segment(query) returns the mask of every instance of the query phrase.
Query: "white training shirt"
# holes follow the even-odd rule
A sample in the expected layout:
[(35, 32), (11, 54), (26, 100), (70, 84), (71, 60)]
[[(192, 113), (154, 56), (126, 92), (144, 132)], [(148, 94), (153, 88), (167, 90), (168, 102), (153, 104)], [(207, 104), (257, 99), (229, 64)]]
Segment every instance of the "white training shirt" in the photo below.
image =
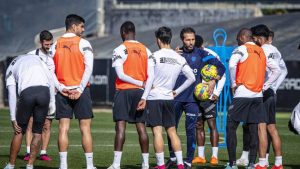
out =
[[(153, 57), (155, 62), (154, 71), (154, 77), (153, 84), (150, 86), (151, 88), (150, 92), (147, 98), (147, 100), (172, 100), (174, 99), (173, 92), (172, 92), (178, 77), (181, 72), (187, 77), (187, 80), (178, 88), (175, 91), (177, 95), (179, 94), (192, 84), (195, 80), (195, 77), (192, 70), (187, 63), (184, 57), (181, 56), (171, 49), (170, 49), (163, 48), (153, 53)], [(144, 90), (147, 90), (147, 86), (146, 89)]]
[[(123, 65), (127, 58), (128, 54), (126, 48), (124, 44), (122, 44), (113, 50), (112, 65), (112, 67), (114, 67), (116, 71), (118, 78), (123, 81), (129, 83), (139, 86), (143, 87), (143, 82), (135, 79), (125, 74), (123, 69)], [(149, 57), (153, 54), (151, 52), (147, 47), (146, 49), (148, 57), (148, 68), (152, 66), (153, 67), (154, 65), (153, 60)], [(135, 40), (129, 40), (126, 42), (141, 43)]]
[(54, 87), (52, 81), (52, 76), (47, 66), (42, 60), (39, 56), (27, 54), (25, 55), (21, 55), (14, 59), (11, 63), (7, 69), (6, 74), (6, 86), (9, 90), (9, 102), (10, 106), (11, 120), (15, 120), (16, 104), (16, 85), (18, 88), (17, 90), (19, 95), (25, 89), (29, 87), (36, 86), (45, 86), (50, 88), (50, 101), (54, 101)]
[(285, 78), (287, 74), (287, 69), (285, 64), (282, 58), (281, 54), (276, 47), (270, 44), (264, 44), (262, 47), (265, 53), (267, 61), (267, 66), (265, 80), (264, 86), (263, 90), (266, 90), (271, 87), (274, 90), (275, 94), (278, 88)]
[[(231, 83), (232, 87), (235, 87), (236, 85), (236, 74), (237, 64), (240, 63), (244, 62), (248, 57), (248, 54), (247, 49), (245, 45), (240, 45), (242, 46), (238, 46), (233, 52), (231, 57), (229, 61), (229, 67)], [(262, 97), (262, 91), (260, 92), (254, 92), (248, 89), (243, 85), (240, 85), (236, 90), (233, 97), (235, 98), (242, 97), (247, 98), (251, 98)], [(246, 44), (256, 45), (253, 42), (247, 42)]]
[(37, 52), (36, 51), (38, 50), (38, 56), (40, 56), (40, 57), (44, 62), (47, 66), (50, 71), (54, 72), (55, 68), (54, 62), (52, 56), (51, 52), (49, 51), (45, 54), (40, 48), (38, 49), (36, 49), (31, 51), (26, 54), (29, 54), (36, 55)]
[[(78, 88), (77, 90), (82, 93), (84, 89), (87, 85), (89, 81), (92, 74), (93, 68), (93, 64), (94, 56), (91, 44), (86, 40), (82, 38), (81, 39), (79, 43), (79, 48), (84, 58), (85, 69), (82, 77), (81, 82), (79, 86), (64, 86), (64, 85), (59, 83), (60, 87), (59, 85), (58, 87), (56, 83), (56, 87), (60, 92), (63, 88), (70, 89)], [(55, 54), (56, 49), (55, 49), (57, 42), (55, 42), (50, 49), (51, 57), (53, 58)], [(76, 34), (72, 33), (66, 33), (61, 37), (72, 37), (77, 36)], [(58, 82), (57, 78), (56, 81)]]
[[(224, 73), (220, 80), (218, 82), (215, 86), (213, 93), (215, 95), (219, 97), (219, 96), (221, 93), (225, 84), (226, 80), (226, 73)], [(206, 48), (203, 49), (215, 57), (219, 60), (220, 60), (220, 58), (217, 53), (216, 54), (213, 50)], [(211, 99), (213, 95), (211, 95), (210, 99)]]

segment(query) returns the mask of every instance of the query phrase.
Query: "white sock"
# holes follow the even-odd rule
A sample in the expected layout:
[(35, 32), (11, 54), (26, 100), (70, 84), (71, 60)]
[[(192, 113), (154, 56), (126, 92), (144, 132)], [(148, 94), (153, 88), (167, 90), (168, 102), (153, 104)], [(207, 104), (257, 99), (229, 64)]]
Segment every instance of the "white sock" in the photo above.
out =
[(262, 168), (263, 167), (267, 165), (266, 158), (259, 158), (259, 164)]
[(8, 167), (10, 169), (14, 169), (15, 165), (11, 165), (9, 162), (6, 167)]
[(243, 151), (241, 157), (241, 159), (245, 159), (248, 160), (249, 156), (249, 151)]
[(94, 168), (93, 161), (93, 153), (85, 153), (86, 161), (87, 169), (93, 169)]
[(269, 153), (266, 154), (266, 160), (268, 164)]
[(176, 151), (178, 152), (174, 152), (177, 160), (177, 165), (183, 164), (182, 151)]
[(278, 166), (282, 165), (282, 156), (275, 156), (275, 165)]
[(143, 161), (142, 165), (145, 166), (149, 166), (149, 153), (142, 153), (142, 157)]
[(216, 158), (218, 158), (218, 147), (212, 147), (212, 156)]
[(40, 155), (48, 154), (47, 153), (47, 151), (45, 150), (41, 150)]
[(164, 165), (165, 164), (164, 161), (164, 152), (160, 152), (162, 153), (156, 153), (157, 165), (160, 166)]
[(29, 155), (30, 151), (30, 146), (27, 146), (26, 149), (26, 153), (28, 153)]
[(176, 157), (171, 157), (170, 160), (174, 162), (175, 160), (176, 162)]
[(121, 166), (120, 165), (122, 155), (122, 151), (114, 151), (114, 160), (112, 165), (116, 168)]
[(59, 152), (60, 160), (60, 169), (67, 169), (68, 168), (67, 161), (67, 152)]
[(26, 169), (33, 169), (33, 165), (31, 165), (27, 164), (26, 167)]
[(205, 158), (204, 152), (205, 148), (204, 146), (198, 146), (198, 156), (202, 158)]

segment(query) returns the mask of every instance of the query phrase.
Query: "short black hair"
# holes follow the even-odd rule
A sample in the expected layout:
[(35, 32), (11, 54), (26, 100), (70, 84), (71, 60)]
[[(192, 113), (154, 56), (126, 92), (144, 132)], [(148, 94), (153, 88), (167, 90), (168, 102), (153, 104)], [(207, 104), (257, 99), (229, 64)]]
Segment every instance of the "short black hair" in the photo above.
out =
[(170, 28), (166, 27), (160, 27), (156, 32), (155, 30), (155, 35), (157, 39), (158, 39), (164, 44), (170, 44), (171, 42), (172, 36), (172, 32)]
[(270, 30), (269, 35), (270, 36), (272, 37), (273, 40), (275, 34), (274, 33), (274, 32)]
[(47, 40), (48, 41), (53, 40), (53, 35), (47, 30), (42, 30), (44, 31), (40, 32), (39, 39), (40, 37), (40, 42), (43, 42), (43, 40)]
[(189, 27), (186, 27), (182, 29), (180, 33), (180, 37), (183, 41), (184, 35), (186, 33), (194, 33), (195, 35), (195, 30), (193, 28)]
[(266, 25), (262, 24), (258, 25), (257, 25), (251, 28), (252, 35), (255, 36), (262, 36), (266, 38), (268, 38), (270, 34), (270, 30)]
[(135, 33), (135, 27), (134, 23), (130, 21), (127, 21), (123, 23), (120, 28), (120, 32), (121, 34), (124, 33), (126, 34), (131, 33)]
[(195, 34), (195, 46), (198, 47), (202, 47), (204, 41), (202, 37), (203, 36), (201, 36), (197, 34), (196, 36)]
[(81, 16), (74, 14), (70, 14), (66, 17), (65, 22), (66, 30), (69, 30), (73, 24), (77, 25), (81, 23), (85, 23), (85, 21)]

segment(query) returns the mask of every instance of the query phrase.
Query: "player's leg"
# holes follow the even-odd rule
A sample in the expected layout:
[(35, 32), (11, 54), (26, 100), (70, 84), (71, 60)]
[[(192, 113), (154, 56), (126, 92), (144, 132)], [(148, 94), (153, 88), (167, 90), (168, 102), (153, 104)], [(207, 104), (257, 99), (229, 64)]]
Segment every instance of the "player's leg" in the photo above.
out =
[[(253, 106), (256, 108), (255, 112), (259, 113), (255, 118), (259, 120), (258, 129), (259, 148), (259, 162), (257, 166), (266, 168), (267, 166), (266, 154), (268, 141), (267, 130), (267, 123), (266, 125), (267, 119), (267, 113), (264, 107), (263, 100), (262, 98), (257, 98), (257, 100), (254, 104)], [(252, 112), (254, 115), (256, 114)]]
[(32, 125), (33, 119), (31, 116), (26, 130), (25, 136), (26, 146), (26, 153), (23, 159), (23, 160), (28, 161), (30, 157), (30, 146), (32, 139)]
[(8, 166), (13, 167), (14, 167), (16, 161), (17, 155), (21, 147), (23, 134), (21, 133), (16, 134), (16, 132), (13, 136), (10, 147), (9, 162)]
[[(173, 150), (177, 160), (177, 168), (179, 169), (183, 169), (185, 168), (183, 164), (182, 151), (181, 142), (177, 134), (176, 129), (175, 127), (167, 127), (166, 129), (167, 133), (170, 138)], [(190, 167), (189, 165), (188, 167)]]
[(94, 168), (93, 161), (93, 144), (91, 132), (91, 119), (82, 119), (78, 121), (80, 122), (79, 123), (81, 132), (82, 140), (82, 145), (86, 158), (87, 169), (92, 169)]
[(58, 129), (59, 127), (58, 140), (58, 146), (60, 161), (60, 169), (66, 169), (67, 167), (67, 157), (68, 145), (69, 141), (68, 136), (70, 124), (70, 121), (73, 117), (73, 109), (71, 105), (70, 106), (70, 102), (69, 98), (64, 96), (59, 93), (57, 93), (56, 96), (56, 119), (59, 120)]
[(218, 150), (219, 136), (216, 125), (216, 119), (215, 117), (213, 118), (207, 119), (208, 124), (210, 131), (210, 140), (212, 147), (212, 154), (210, 162), (213, 165), (217, 165), (218, 163)]
[(121, 160), (122, 156), (123, 147), (125, 140), (126, 121), (130, 120), (129, 119), (129, 111), (131, 106), (131, 102), (132, 100), (129, 94), (128, 90), (116, 90), (115, 96), (114, 97), (113, 116), (113, 120), (115, 123), (115, 127), (114, 148), (114, 156), (112, 165), (107, 168), (112, 169), (119, 169), (120, 167)]
[[(32, 91), (28, 97), (32, 97), (35, 96), (34, 102), (33, 119), (32, 129), (33, 137), (31, 143), (30, 150), (31, 148), (30, 154), (30, 158), (28, 162), (27, 169), (32, 168), (33, 168), (33, 164), (36, 159), (38, 153), (40, 149), (41, 141), (41, 136), (43, 128), (48, 111), (50, 99), (50, 96), (49, 87), (40, 86), (38, 87), (32, 87), (31, 89)], [(33, 96), (30, 95), (32, 94)]]
[(276, 127), (276, 95), (274, 94), (264, 101), (264, 105), (266, 108), (268, 116), (269, 115), (267, 128), (269, 137), (272, 138), (267, 141), (271, 140), (272, 141), (273, 149), (275, 156), (275, 166), (273, 167), (282, 168), (282, 157), (281, 140), (278, 131)]
[(164, 158), (164, 142), (162, 134), (162, 126), (154, 126), (156, 127), (152, 127), (153, 139), (154, 148), (156, 157), (157, 164), (157, 168), (163, 168), (165, 167)]
[(144, 168), (149, 167), (149, 142), (148, 135), (146, 130), (145, 123), (136, 123), (136, 127), (139, 137), (139, 143), (141, 148), (142, 154), (142, 158), (143, 160), (142, 165)]
[(47, 149), (50, 139), (51, 129), (52, 119), (48, 118), (46, 118), (43, 128), (42, 135), (42, 144), (41, 148), (40, 157), (39, 159), (45, 161), (50, 161), (52, 160), (49, 155), (48, 157), (47, 150)]
[(243, 151), (241, 156), (238, 160), (237, 158), (236, 164), (239, 166), (248, 166), (249, 162), (249, 154), (250, 146), (249, 148), (250, 142), (250, 137), (249, 128), (247, 124), (245, 122), (242, 126), (243, 130)]
[(198, 117), (199, 112), (199, 107), (197, 103), (193, 103), (193, 102), (191, 103), (186, 103), (184, 106), (184, 110), (186, 114), (186, 119), (185, 124), (187, 143), (187, 148), (185, 164), (186, 164), (189, 166), (191, 166), (194, 155), (196, 144), (196, 125)]
[(200, 117), (199, 115), (196, 125), (196, 139), (198, 147), (198, 156), (193, 159), (192, 163), (194, 164), (198, 163), (202, 164), (206, 163), (205, 154), (205, 135), (204, 126), (203, 113)]
[(15, 131), (11, 142), (10, 148), (9, 161), (8, 168), (11, 167), (13, 168), (15, 164), (17, 156), (18, 153), (21, 147), (23, 135), (24, 135), (27, 129), (30, 117), (31, 117), (32, 108), (31, 103), (26, 100), (24, 100), (23, 95), (23, 93), (21, 93), (19, 100), (18, 104), (17, 102), (16, 122), (18, 126), (22, 129), (22, 132), (20, 133), (16, 133)]
[[(176, 125), (175, 126), (177, 130), (183, 111), (183, 102), (175, 101), (173, 101), (174, 110), (175, 118)], [(168, 137), (168, 147), (170, 155), (170, 159), (166, 162), (166, 168), (168, 168), (172, 166), (176, 165), (176, 157), (174, 152), (172, 146), (169, 136)]]
[(68, 143), (69, 143), (68, 136), (70, 124), (70, 119), (74, 118), (73, 117), (73, 109), (71, 105), (68, 103), (70, 102), (69, 98), (64, 96), (59, 93), (57, 93), (56, 96), (56, 119), (59, 120), (59, 124), (58, 129), (59, 127), (58, 140), (58, 145), (60, 161), (60, 169), (67, 169), (68, 165), (67, 163), (67, 159)]
[(226, 138), (228, 154), (229, 158), (229, 166), (231, 167), (235, 166), (236, 158), (236, 150), (237, 142), (236, 131), (239, 124), (240, 123), (233, 120), (229, 117), (227, 116), (226, 132), (227, 132)]
[(162, 119), (162, 125), (166, 130), (167, 134), (171, 140), (172, 148), (174, 151), (175, 156), (177, 161), (177, 167), (178, 169), (182, 169), (186, 168), (187, 169), (192, 168), (186, 164), (183, 163), (182, 150), (180, 138), (178, 137), (176, 127), (176, 121), (175, 110), (174, 105), (172, 100), (164, 100), (162, 106), (163, 104)]
[(251, 166), (254, 166), (257, 155), (258, 147), (258, 124), (254, 123), (250, 123), (248, 124), (247, 124), (249, 132), (250, 139), (249, 144), (250, 142), (249, 147), (249, 164), (247, 165)]
[(86, 168), (89, 169), (94, 169), (93, 158), (93, 142), (91, 132), (91, 126), (93, 115), (92, 109), (92, 105), (89, 87), (86, 87), (79, 98), (74, 104), (74, 112), (75, 118), (79, 120), (79, 125), (81, 133), (82, 141), (82, 146), (85, 154), (86, 160)]

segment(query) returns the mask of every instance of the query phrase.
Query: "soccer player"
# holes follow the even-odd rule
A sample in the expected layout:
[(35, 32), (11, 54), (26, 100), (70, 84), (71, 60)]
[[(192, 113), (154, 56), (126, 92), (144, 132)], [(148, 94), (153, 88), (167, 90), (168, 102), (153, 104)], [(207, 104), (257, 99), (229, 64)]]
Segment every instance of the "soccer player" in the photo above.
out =
[[(267, 114), (267, 130), (272, 142), (275, 155), (275, 164), (271, 169), (283, 169), (282, 162), (281, 142), (280, 137), (276, 128), (276, 116), (275, 118), (276, 110), (276, 90), (280, 85), (284, 79), (288, 71), (281, 71), (281, 67), (286, 70), (286, 66), (282, 59), (279, 51), (273, 46), (269, 42), (269, 38), (270, 32), (269, 28), (265, 25), (258, 25), (250, 29), (253, 33), (254, 40), (258, 45), (262, 47), (264, 51), (267, 58), (267, 65), (265, 81), (263, 88), (263, 95), (264, 107)], [(259, 165), (261, 166), (268, 167), (265, 159), (264, 163), (260, 162)], [(282, 76), (279, 75), (282, 74)]]
[(149, 141), (145, 126), (146, 114), (143, 110), (137, 110), (138, 104), (143, 94), (143, 90), (148, 77), (152, 75), (148, 73), (148, 68), (153, 67), (154, 65), (150, 50), (146, 48), (143, 44), (135, 40), (135, 25), (130, 21), (126, 21), (121, 25), (120, 32), (123, 43), (113, 50), (112, 65), (115, 69), (117, 76), (115, 83), (116, 89), (113, 108), (113, 119), (115, 123), (115, 128), (116, 132), (114, 146), (114, 157), (113, 164), (107, 169), (120, 169), (120, 164), (122, 155), (123, 145), (125, 141), (126, 122), (135, 124), (139, 137), (139, 141), (142, 153), (142, 169), (149, 169)]
[(240, 122), (248, 123), (250, 134), (250, 162), (248, 168), (254, 168), (255, 161), (258, 147), (258, 138), (265, 138), (266, 134), (264, 128), (259, 127), (259, 123), (265, 124), (266, 117), (263, 107), (262, 92), (266, 66), (266, 58), (262, 48), (258, 46), (253, 42), (251, 30), (244, 28), (239, 31), (237, 38), (238, 46), (233, 52), (229, 62), (230, 75), (233, 95), (233, 100), (228, 110), (226, 130), (227, 134), (226, 139), (229, 158), (229, 163), (225, 169), (237, 169), (236, 162), (236, 148), (237, 144), (236, 131)]
[[(32, 131), (33, 137), (31, 141), (30, 156), (26, 169), (33, 169), (33, 164), (40, 147), (41, 135), (48, 110), (52, 113), (55, 113), (55, 108), (54, 87), (52, 81), (52, 75), (45, 64), (39, 56), (27, 54), (19, 56), (12, 61), (7, 70), (6, 75), (6, 85), (8, 89), (9, 108), (12, 125), (14, 132), (13, 138), (11, 144), (10, 151), (9, 164), (3, 169), (13, 169), (15, 164), (16, 159), (22, 143), (22, 138), (25, 133), (31, 116), (33, 117)], [(16, 91), (17, 91), (19, 96), (18, 101)]]
[(70, 14), (65, 18), (66, 33), (61, 37), (57, 41), (51, 48), (55, 65), (55, 73), (60, 87), (58, 89), (59, 91), (56, 95), (56, 104), (57, 108), (56, 115), (56, 119), (59, 120), (59, 129), (58, 144), (60, 160), (60, 169), (68, 169), (67, 158), (67, 153), (69, 140), (68, 139), (68, 134), (70, 126), (70, 121), (73, 117), (73, 113), (78, 120), (82, 138), (82, 146), (85, 153), (87, 169), (94, 169), (93, 160), (93, 151), (91, 131), (91, 120), (93, 117), (91, 96), (90, 95), (89, 80), (91, 76), (93, 68), (93, 51), (89, 42), (81, 37), (84, 31), (84, 26), (85, 20), (81, 17), (74, 14)]
[[(264, 50), (267, 57), (267, 65), (275, 65), (275, 69), (273, 67), (273, 72), (271, 72), (272, 69), (267, 68), (267, 76), (274, 76), (274, 71), (279, 66), (281, 72), (279, 77), (272, 84), (269, 89), (264, 92), (264, 105), (267, 111), (268, 123), (267, 127), (268, 131), (268, 146), (267, 150), (266, 159), (267, 166), (269, 166), (269, 159), (268, 161), (270, 147), (272, 138), (270, 133), (274, 134), (275, 143), (273, 143), (273, 147), (275, 154), (275, 166), (277, 162), (277, 166), (279, 169), (281, 164), (282, 166), (281, 147), (280, 138), (277, 131), (275, 126), (276, 122), (275, 114), (276, 110), (276, 92), (280, 85), (284, 80), (288, 72), (284, 61), (281, 56), (281, 54), (276, 47), (272, 45), (272, 43), (274, 36), (274, 31), (269, 32), (268, 42), (266, 42), (261, 46)], [(236, 160), (238, 165), (244, 165), (248, 163), (249, 144), (249, 139), (248, 130), (247, 126), (243, 126), (243, 152), (240, 159)], [(270, 77), (265, 78), (269, 79)]]
[[(49, 70), (54, 72), (54, 64), (53, 60), (50, 55), (49, 51), (51, 46), (53, 43), (53, 36), (49, 31), (45, 30), (40, 33), (40, 41), (41, 47), (28, 53), (29, 54), (40, 56), (40, 57), (45, 63), (48, 67)], [(48, 114), (51, 112), (49, 111), (44, 124), (42, 134), (42, 143), (40, 155), (39, 159), (45, 161), (52, 161), (51, 157), (47, 155), (47, 150), (46, 152), (49, 143), (51, 131), (52, 118), (53, 120), (55, 116), (55, 114)], [(32, 122), (33, 118), (31, 116), (26, 132), (26, 155), (25, 155), (23, 160), (28, 161), (30, 156), (30, 145), (32, 138)]]
[[(164, 142), (162, 133), (163, 127), (164, 127), (171, 141), (174, 152), (176, 156), (178, 169), (185, 169), (183, 162), (182, 156), (182, 152), (180, 140), (176, 132), (176, 128), (175, 115), (173, 102), (174, 96), (178, 95), (187, 88), (195, 81), (195, 77), (191, 69), (186, 62), (184, 58), (171, 49), (170, 42), (171, 44), (172, 33), (170, 28), (166, 27), (160, 27), (155, 33), (157, 43), (160, 49), (160, 50), (152, 54), (155, 61), (155, 64), (153, 72), (155, 77), (150, 85), (146, 84), (145, 94), (142, 97), (142, 101), (145, 102), (148, 90), (151, 89), (151, 90), (147, 98), (147, 113), (148, 115), (147, 124), (151, 127), (153, 134), (154, 149), (156, 154), (157, 164), (156, 169), (165, 169), (164, 156)], [(184, 74), (187, 79), (183, 84), (174, 90), (173, 89), (175, 85), (176, 80), (180, 73)]]
[[(185, 126), (187, 139), (187, 151), (185, 165), (191, 168), (191, 164), (194, 157), (194, 154), (196, 143), (195, 133), (197, 120), (200, 112), (198, 102), (195, 98), (193, 94), (195, 86), (202, 81), (201, 79), (200, 70), (207, 64), (211, 64), (216, 66), (218, 70), (218, 74), (217, 79), (212, 80), (208, 82), (209, 86), (209, 94), (212, 94), (214, 88), (217, 80), (219, 80), (223, 75), (225, 71), (225, 67), (218, 59), (211, 55), (207, 52), (194, 46), (195, 44), (195, 32), (193, 28), (188, 27), (182, 29), (180, 35), (183, 45), (180, 49), (181, 54), (186, 60), (188, 65), (190, 66), (194, 73), (196, 80), (193, 84), (184, 91), (175, 97), (174, 102), (176, 122), (176, 127), (177, 129), (183, 111), (185, 112), (186, 116)], [(170, 153), (170, 158), (166, 164), (166, 169), (173, 165), (176, 158), (173, 150), (172, 149), (170, 140), (168, 140), (169, 149)], [(175, 89), (182, 85), (185, 82), (186, 78), (183, 74), (180, 74), (177, 80), (175, 85)], [(208, 108), (209, 104), (204, 103), (199, 105), (204, 109)]]
[[(196, 137), (198, 148), (198, 156), (193, 159), (192, 163), (194, 164), (198, 163), (202, 164), (206, 163), (205, 152), (205, 136), (204, 125), (204, 121), (207, 121), (210, 131), (210, 139), (212, 147), (212, 155), (210, 161), (211, 165), (217, 165), (218, 163), (218, 147), (219, 137), (216, 125), (216, 102), (218, 101), (220, 93), (221, 93), (225, 84), (226, 80), (226, 74), (224, 73), (222, 77), (218, 82), (218, 83), (215, 87), (213, 93), (210, 97), (210, 101), (207, 101), (207, 104), (211, 105), (210, 110), (205, 112), (202, 116), (199, 116), (196, 127)], [(220, 57), (213, 51), (203, 46), (203, 39), (200, 35), (196, 35), (196, 37), (195, 46), (206, 51), (215, 57), (220, 61)]]

